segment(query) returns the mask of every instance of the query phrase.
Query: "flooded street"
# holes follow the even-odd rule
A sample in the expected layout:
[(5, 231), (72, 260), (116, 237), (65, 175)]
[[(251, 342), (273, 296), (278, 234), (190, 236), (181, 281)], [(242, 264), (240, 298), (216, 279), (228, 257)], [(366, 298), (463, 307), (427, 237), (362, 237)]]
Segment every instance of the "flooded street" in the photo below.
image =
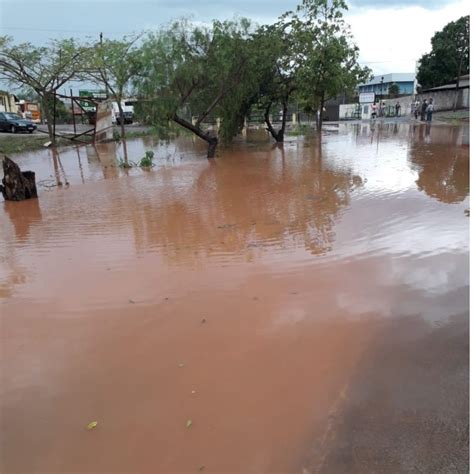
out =
[[(206, 146), (186, 136), (167, 143), (150, 137), (128, 141), (128, 158), (137, 162), (147, 150), (154, 150), (156, 166), (150, 171), (117, 167), (122, 151), (116, 143), (61, 150), (58, 158), (49, 149), (13, 157), (23, 170), (35, 170), (40, 199), (20, 202), (0, 202), (1, 426), (1, 471), (7, 473), (51, 472), (270, 473), (467, 472), (469, 440), (469, 216), (469, 127), (396, 124), (341, 124), (325, 128), (322, 137), (290, 137), (281, 149), (254, 130), (212, 161), (205, 159)], [(85, 429), (90, 421), (98, 421), (96, 429)]]

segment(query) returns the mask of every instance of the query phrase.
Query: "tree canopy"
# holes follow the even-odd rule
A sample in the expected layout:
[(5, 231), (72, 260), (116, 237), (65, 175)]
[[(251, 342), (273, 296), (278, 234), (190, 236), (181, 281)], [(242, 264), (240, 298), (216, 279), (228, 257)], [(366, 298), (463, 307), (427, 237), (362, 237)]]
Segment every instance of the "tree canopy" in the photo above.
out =
[(56, 40), (52, 41), (46, 46), (39, 47), (30, 43), (14, 44), (11, 37), (0, 36), (0, 77), (7, 80), (16, 87), (21, 86), (34, 91), (41, 99), (44, 105), (44, 111), (47, 119), (50, 138), (54, 144), (55, 139), (52, 127), (51, 103), (56, 92), (73, 78), (78, 77), (85, 69), (88, 48), (77, 44), (74, 39)]
[[(215, 156), (218, 141), (228, 142), (240, 132), (249, 113), (258, 112), (276, 142), (283, 142), (289, 105), (297, 101), (306, 112), (322, 112), (325, 101), (345, 92), (352, 93), (357, 84), (368, 78), (369, 70), (358, 65), (359, 51), (343, 18), (343, 14), (347, 7), (343, 0), (304, 0), (294, 11), (283, 14), (274, 24), (258, 27), (246, 18), (212, 22), (211, 26), (202, 26), (185, 19), (176, 21), (159, 31), (120, 40), (101, 39), (97, 43), (79, 44), (73, 40), (54, 41), (46, 47), (37, 47), (29, 43), (16, 45), (7, 37), (0, 37), (0, 77), (35, 91), (44, 103), (48, 124), (51, 125), (51, 107), (47, 104), (60, 88), (73, 79), (88, 78), (104, 87), (108, 96), (118, 103), (123, 125), (122, 99), (131, 94), (139, 101), (137, 108), (147, 123), (155, 125), (174, 122), (207, 142), (209, 158)], [(282, 116), (279, 130), (271, 118), (274, 113)], [(122, 125), (122, 138), (125, 133)]]
[(442, 85), (451, 82), (461, 75), (469, 73), (469, 57), (470, 57), (469, 44), (470, 16), (463, 16), (456, 21), (450, 22), (440, 31), (435, 33), (431, 40), (431, 51), (420, 58), (417, 76), (417, 80), (423, 90), (425, 89)]

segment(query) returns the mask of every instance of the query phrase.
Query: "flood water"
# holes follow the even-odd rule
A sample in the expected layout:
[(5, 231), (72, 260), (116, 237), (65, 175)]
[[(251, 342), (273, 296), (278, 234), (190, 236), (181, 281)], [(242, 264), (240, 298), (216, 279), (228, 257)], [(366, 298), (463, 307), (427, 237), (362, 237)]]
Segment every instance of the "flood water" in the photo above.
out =
[[(469, 148), (469, 127), (343, 124), (326, 128), (321, 137), (289, 137), (283, 148), (276, 147), (259, 132), (252, 131), (212, 162), (205, 159), (205, 146), (187, 136), (166, 143), (152, 138), (128, 141), (128, 159), (138, 161), (147, 149), (155, 151), (155, 168), (123, 170), (116, 165), (117, 144), (65, 149), (55, 158), (49, 149), (14, 157), (22, 169), (36, 171), (40, 199), (21, 202), (0, 202), (1, 421), (2, 473), (197, 472), (231, 473), (464, 472), (468, 457), (468, 362)], [(98, 421), (96, 429), (85, 429), (90, 421)]]

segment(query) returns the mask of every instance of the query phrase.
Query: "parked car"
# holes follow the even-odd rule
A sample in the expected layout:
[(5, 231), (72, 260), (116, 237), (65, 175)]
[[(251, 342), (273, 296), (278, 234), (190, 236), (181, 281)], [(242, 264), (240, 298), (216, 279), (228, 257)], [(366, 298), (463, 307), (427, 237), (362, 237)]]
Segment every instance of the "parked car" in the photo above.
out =
[(37, 127), (32, 121), (22, 118), (19, 114), (7, 112), (0, 112), (0, 130), (15, 133), (19, 131), (26, 131), (32, 133)]

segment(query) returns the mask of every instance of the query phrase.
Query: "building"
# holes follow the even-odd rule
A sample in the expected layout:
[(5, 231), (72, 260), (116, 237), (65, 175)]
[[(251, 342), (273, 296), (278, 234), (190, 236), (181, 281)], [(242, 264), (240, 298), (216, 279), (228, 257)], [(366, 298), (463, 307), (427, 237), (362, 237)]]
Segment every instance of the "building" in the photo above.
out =
[(0, 112), (8, 112), (17, 113), (18, 111), (18, 107), (16, 103), (19, 100), (14, 95), (4, 91), (0, 91)]
[(392, 84), (396, 84), (399, 89), (399, 95), (412, 95), (415, 91), (415, 83), (416, 77), (415, 73), (391, 73), (387, 74), (374, 76), (374, 78), (366, 83), (358, 86), (359, 93), (364, 92), (374, 92), (378, 96), (382, 95), (387, 97), (389, 94), (389, 88)]

